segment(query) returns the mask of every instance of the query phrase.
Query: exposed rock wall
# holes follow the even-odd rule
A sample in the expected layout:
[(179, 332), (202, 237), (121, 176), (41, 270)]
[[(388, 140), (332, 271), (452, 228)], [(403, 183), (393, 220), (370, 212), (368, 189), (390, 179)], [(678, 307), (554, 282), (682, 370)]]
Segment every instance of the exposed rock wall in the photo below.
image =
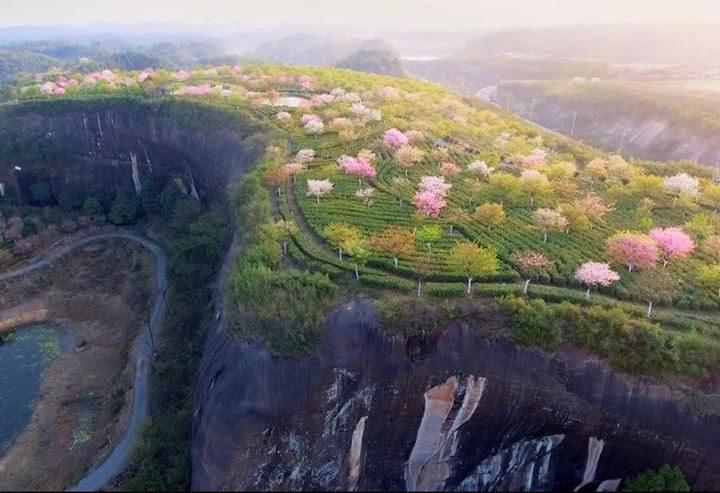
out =
[[(541, 85), (504, 84), (500, 95), (506, 95), (509, 87), (512, 91), (512, 109), (520, 115), (547, 128), (583, 141), (609, 152), (621, 150), (623, 155), (652, 160), (697, 160), (699, 164), (715, 165), (720, 157), (720, 134), (687, 119), (681, 118), (661, 106), (635, 101), (629, 95), (625, 97), (626, 106), (618, 102), (609, 103), (601, 98), (574, 99), (542, 92)], [(505, 105), (507, 101), (503, 99), (495, 102)]]
[(20, 105), (0, 113), (0, 124), (12, 129), (0, 138), (0, 146), (19, 148), (30, 146), (43, 148), (43, 159), (32, 159), (32, 153), (0, 152), (0, 180), (7, 191), (11, 187), (24, 203), (29, 200), (31, 185), (37, 182), (48, 183), (56, 197), (69, 184), (93, 193), (116, 193), (119, 189), (131, 194), (140, 193), (142, 178), (147, 174), (153, 174), (159, 183), (174, 181), (189, 193), (208, 202), (223, 197), (224, 189), (231, 179), (247, 170), (257, 157), (258, 149), (245, 140), (249, 132), (226, 126), (177, 117), (171, 110), (172, 105), (187, 105), (192, 103), (175, 102), (163, 107), (153, 107), (150, 103), (127, 105), (96, 102), (92, 106), (82, 105), (57, 108), (51, 103), (24, 108)]
[(489, 342), (460, 322), (425, 338), (388, 337), (377, 330), (377, 315), (369, 302), (355, 302), (340, 306), (329, 315), (327, 335), (322, 345), (308, 358), (299, 360), (271, 356), (258, 345), (242, 346), (221, 329), (209, 335), (196, 389), (192, 452), (194, 489), (380, 489), (545, 490), (554, 489), (613, 490), (619, 485), (617, 480), (666, 463), (679, 464), (694, 488), (717, 489), (720, 484), (720, 420), (717, 414), (698, 415), (681, 394), (648, 379), (633, 379), (617, 373), (579, 349), (568, 348), (551, 356), (538, 351), (519, 348), (510, 341)]

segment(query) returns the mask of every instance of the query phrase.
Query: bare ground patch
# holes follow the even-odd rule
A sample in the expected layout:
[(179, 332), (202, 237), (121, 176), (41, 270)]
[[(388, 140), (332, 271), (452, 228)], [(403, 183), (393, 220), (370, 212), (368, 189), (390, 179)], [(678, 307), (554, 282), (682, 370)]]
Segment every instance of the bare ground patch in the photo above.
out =
[[(131, 409), (134, 343), (140, 330), (147, 330), (148, 309), (153, 293), (154, 259), (143, 247), (124, 241), (108, 240), (93, 243), (73, 251), (49, 267), (0, 285), (0, 314), (29, 310), (47, 309), (46, 318), (66, 328), (66, 352), (47, 369), (30, 423), (0, 459), (0, 490), (63, 489), (79, 479), (88, 469), (101, 463), (124, 433)], [(84, 350), (76, 350), (83, 340)]]

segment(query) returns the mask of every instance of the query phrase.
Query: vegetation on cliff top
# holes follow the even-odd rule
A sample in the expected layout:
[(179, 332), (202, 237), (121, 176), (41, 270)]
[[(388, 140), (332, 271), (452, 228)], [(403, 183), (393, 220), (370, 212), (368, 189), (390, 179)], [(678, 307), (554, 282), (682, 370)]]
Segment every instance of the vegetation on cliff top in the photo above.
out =
[[(253, 175), (253, 191), (261, 178), (270, 192), (263, 194), (255, 191), (236, 205), (243, 210), (250, 206), (267, 211), (251, 220), (258, 233), (246, 233), (249, 248), (241, 255), (229, 292), (236, 307), (272, 307), (272, 311), (253, 313), (257, 336), (277, 342), (291, 335), (304, 334), (292, 347), (304, 354), (312, 345), (321, 319), (310, 316), (334, 290), (310, 272), (319, 272), (342, 282), (354, 277), (366, 286), (428, 295), (457, 296), (464, 291), (493, 295), (517, 293), (521, 279), (531, 283), (528, 294), (555, 301), (596, 304), (609, 303), (611, 299), (646, 303), (648, 317), (655, 305), (675, 306), (655, 313), (655, 319), (675, 330), (690, 331), (715, 344), (718, 339), (718, 324), (676, 309), (717, 310), (720, 305), (716, 275), (720, 188), (694, 168), (629, 161), (541, 131), (475, 101), (462, 100), (443, 88), (411, 80), (369, 75), (343, 70), (261, 66), (225, 66), (188, 71), (145, 70), (131, 73), (106, 71), (90, 74), (45, 74), (40, 82), (18, 87), (14, 94), (25, 99), (69, 99), (115, 95), (171, 95), (252, 114), (274, 128), (264, 160)], [(276, 287), (275, 297), (256, 290), (246, 279), (252, 273)], [(285, 303), (297, 289), (308, 295), (301, 304)], [(292, 328), (282, 321), (295, 316), (304, 322)], [(619, 305), (636, 317), (639, 306)], [(526, 262), (542, 258), (542, 270)], [(296, 279), (297, 267), (310, 271)], [(289, 230), (278, 224), (294, 224)], [(242, 309), (243, 317), (254, 311)]]

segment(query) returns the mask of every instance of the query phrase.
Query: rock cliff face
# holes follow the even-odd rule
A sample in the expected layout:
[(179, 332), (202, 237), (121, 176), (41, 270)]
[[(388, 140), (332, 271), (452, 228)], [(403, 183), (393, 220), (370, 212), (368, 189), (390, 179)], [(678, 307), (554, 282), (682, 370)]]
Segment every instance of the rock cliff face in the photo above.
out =
[(192, 451), (193, 489), (516, 490), (579, 489), (593, 491), (616, 490), (622, 478), (665, 463), (678, 464), (695, 488), (710, 489), (720, 486), (720, 420), (717, 414), (697, 414), (682, 395), (652, 381), (623, 376), (580, 350), (569, 348), (552, 355), (516, 347), (511, 341), (490, 342), (459, 322), (427, 337), (389, 337), (377, 330), (377, 314), (368, 301), (354, 301), (338, 307), (329, 315), (326, 338), (310, 357), (300, 360), (271, 356), (259, 345), (242, 346), (220, 328), (209, 334), (196, 388)]
[(16, 194), (22, 202), (30, 201), (30, 186), (38, 182), (48, 183), (56, 197), (68, 184), (93, 193), (125, 191), (130, 194), (139, 192), (144, 174), (153, 174), (160, 183), (175, 181), (183, 191), (209, 202), (220, 197), (225, 187), (233, 177), (244, 172), (257, 157), (257, 149), (244, 139), (248, 136), (236, 128), (175, 117), (183, 111), (171, 111), (189, 103), (175, 103), (162, 107), (146, 103), (130, 105), (97, 102), (92, 105), (84, 105), (55, 107), (52, 103), (27, 107), (10, 108), (0, 114), (0, 124), (9, 129), (0, 137), (0, 145), (6, 148), (0, 154), (0, 178), (3, 194)]
[[(574, 98), (543, 92), (542, 85), (505, 83), (491, 98), (499, 104), (506, 105), (508, 90), (512, 90), (512, 109), (520, 115), (547, 128), (583, 141), (609, 152), (621, 150), (623, 155), (652, 160), (696, 160), (699, 164), (716, 165), (720, 151), (720, 135), (715, 131), (692, 120), (678, 116), (660, 105), (633, 99), (632, 95), (620, 95), (616, 101), (608, 102), (602, 98), (602, 94), (583, 98)], [(498, 94), (504, 95), (500, 100)]]

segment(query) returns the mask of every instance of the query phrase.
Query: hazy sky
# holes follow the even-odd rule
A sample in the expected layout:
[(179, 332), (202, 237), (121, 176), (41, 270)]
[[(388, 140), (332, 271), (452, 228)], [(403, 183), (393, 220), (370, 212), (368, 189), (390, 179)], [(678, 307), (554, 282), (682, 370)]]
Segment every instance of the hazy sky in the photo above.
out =
[(356, 34), (362, 35), (364, 27), (370, 25), (374, 27), (458, 29), (493, 29), (516, 26), (544, 26), (586, 23), (665, 21), (689, 20), (720, 21), (720, 0), (362, 0), (116, 0), (0, 0), (0, 26), (25, 25), (87, 24), (97, 22), (125, 23), (152, 22), (175, 23), (200, 23), (223, 22), (277, 24), (352, 25)]

